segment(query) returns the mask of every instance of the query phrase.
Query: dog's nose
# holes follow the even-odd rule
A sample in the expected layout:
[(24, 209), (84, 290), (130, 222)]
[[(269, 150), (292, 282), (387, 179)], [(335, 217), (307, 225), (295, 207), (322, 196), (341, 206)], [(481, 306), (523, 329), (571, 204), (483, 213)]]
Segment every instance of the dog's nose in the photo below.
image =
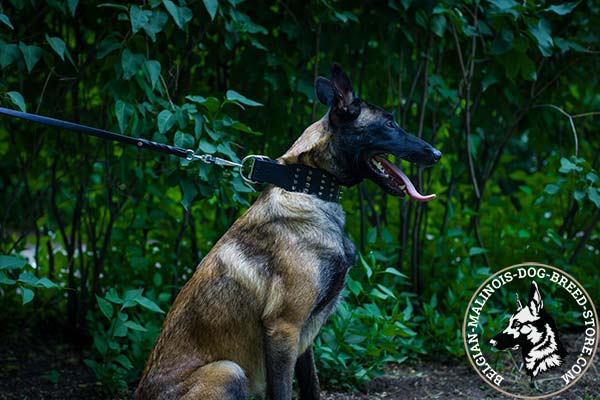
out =
[(496, 340), (492, 339), (490, 341), (489, 339), (489, 344), (494, 347), (496, 346), (497, 342)]
[(442, 156), (442, 152), (434, 148), (433, 150), (432, 148), (433, 161), (437, 163), (440, 160)]

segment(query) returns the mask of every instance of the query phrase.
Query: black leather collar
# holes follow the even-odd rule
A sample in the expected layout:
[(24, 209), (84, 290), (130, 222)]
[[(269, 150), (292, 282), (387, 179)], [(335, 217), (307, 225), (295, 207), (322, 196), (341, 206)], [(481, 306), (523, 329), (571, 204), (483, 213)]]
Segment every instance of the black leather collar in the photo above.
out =
[(300, 164), (291, 164), (287, 165), (279, 164), (274, 160), (266, 158), (256, 158), (253, 164), (249, 176), (250, 180), (257, 182), (273, 184), (288, 191), (304, 193), (314, 195), (323, 200), (333, 202), (338, 202), (340, 195), (340, 184), (334, 176), (323, 170)]

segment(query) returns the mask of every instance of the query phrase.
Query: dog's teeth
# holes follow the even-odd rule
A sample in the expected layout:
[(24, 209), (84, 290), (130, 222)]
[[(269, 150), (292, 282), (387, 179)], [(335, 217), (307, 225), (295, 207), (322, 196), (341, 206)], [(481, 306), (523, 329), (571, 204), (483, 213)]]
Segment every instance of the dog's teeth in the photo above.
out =
[(372, 162), (375, 167), (386, 177), (390, 177), (389, 176), (386, 171), (382, 164), (376, 160), (373, 160)]

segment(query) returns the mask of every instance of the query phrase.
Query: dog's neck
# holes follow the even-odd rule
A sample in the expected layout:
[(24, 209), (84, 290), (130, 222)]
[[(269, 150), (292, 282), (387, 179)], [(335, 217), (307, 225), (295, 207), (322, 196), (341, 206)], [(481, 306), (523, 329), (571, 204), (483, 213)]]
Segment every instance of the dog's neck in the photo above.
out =
[(334, 142), (331, 137), (333, 133), (331, 129), (328, 114), (322, 118), (311, 125), (310, 125), (288, 150), (282, 156), (278, 158), (279, 162), (285, 164), (301, 164), (320, 169), (325, 171), (337, 178), (344, 185), (349, 186), (356, 183), (356, 177), (349, 176), (349, 172), (344, 170), (341, 166), (340, 160), (335, 160)]

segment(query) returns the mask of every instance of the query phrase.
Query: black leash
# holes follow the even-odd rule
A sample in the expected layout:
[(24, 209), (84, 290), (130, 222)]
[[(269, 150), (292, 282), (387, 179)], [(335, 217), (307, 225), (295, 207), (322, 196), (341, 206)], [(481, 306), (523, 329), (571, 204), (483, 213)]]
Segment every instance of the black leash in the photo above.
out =
[[(192, 150), (156, 142), (142, 138), (131, 137), (101, 129), (57, 119), (0, 107), (0, 114), (23, 119), (38, 123), (85, 134), (121, 143), (177, 156), (192, 161), (201, 161), (206, 163), (237, 168), (242, 178), (248, 183), (270, 183), (289, 191), (299, 192), (314, 195), (326, 201), (337, 201), (340, 194), (340, 186), (335, 177), (322, 170), (299, 164), (289, 165), (279, 164), (265, 156), (255, 155), (246, 156), (240, 163), (234, 162), (207, 154), (198, 155)], [(245, 164), (250, 164), (250, 171), (247, 177), (244, 173)]]

